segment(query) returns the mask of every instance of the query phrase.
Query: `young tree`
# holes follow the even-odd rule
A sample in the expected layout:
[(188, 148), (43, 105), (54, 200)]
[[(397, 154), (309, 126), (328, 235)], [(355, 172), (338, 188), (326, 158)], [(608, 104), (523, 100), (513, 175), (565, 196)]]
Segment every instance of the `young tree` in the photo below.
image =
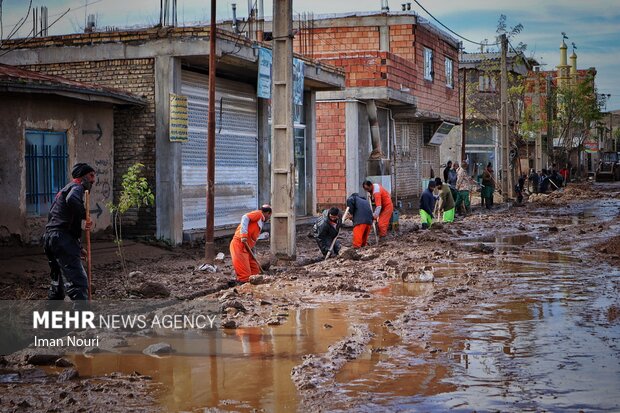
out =
[(134, 163), (123, 176), (122, 184), (122, 190), (117, 204), (112, 203), (108, 203), (107, 206), (113, 217), (113, 224), (115, 236), (115, 242), (118, 248), (118, 254), (121, 260), (122, 272), (122, 276), (121, 280), (126, 288), (125, 281), (125, 276), (127, 272), (126, 262), (123, 250), (122, 229), (122, 217), (130, 208), (139, 208), (143, 206), (150, 206), (154, 204), (154, 196), (145, 177), (141, 176), (141, 169), (145, 166), (140, 163)]
[(561, 154), (568, 159), (570, 153), (573, 149), (577, 149), (578, 170), (581, 170), (581, 153), (583, 150), (584, 141), (588, 138), (593, 127), (602, 117), (598, 95), (594, 83), (594, 78), (591, 74), (584, 79), (577, 79), (576, 81), (564, 84), (555, 89), (555, 94), (557, 105), (557, 116), (554, 122), (561, 149)]

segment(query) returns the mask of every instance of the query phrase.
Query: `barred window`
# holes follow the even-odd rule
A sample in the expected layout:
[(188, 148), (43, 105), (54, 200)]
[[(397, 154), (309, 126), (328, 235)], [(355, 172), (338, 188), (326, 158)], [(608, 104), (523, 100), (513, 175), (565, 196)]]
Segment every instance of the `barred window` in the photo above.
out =
[(31, 130), (26, 130), (25, 162), (26, 170), (26, 206), (28, 215), (46, 215), (56, 194), (67, 182), (67, 168), (68, 158), (66, 133)]
[(424, 50), (424, 79), (432, 81), (434, 77), (433, 64), (433, 50), (425, 47)]
[(453, 76), (453, 63), (452, 59), (446, 57), (445, 62), (445, 67), (446, 85), (447, 87), (452, 88), (454, 87)]

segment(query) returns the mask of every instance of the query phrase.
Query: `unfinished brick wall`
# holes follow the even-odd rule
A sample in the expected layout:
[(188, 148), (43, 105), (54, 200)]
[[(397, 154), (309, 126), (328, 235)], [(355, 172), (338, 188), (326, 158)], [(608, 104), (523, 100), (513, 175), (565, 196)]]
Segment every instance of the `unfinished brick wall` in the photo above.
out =
[(324, 103), (316, 103), (316, 126), (317, 160), (316, 168), (317, 174), (317, 207), (319, 211), (333, 206), (344, 207), (346, 196), (346, 169), (345, 102)]
[[(295, 36), (294, 41), (294, 51), (299, 53), (303, 50), (309, 57), (316, 58), (323, 53), (328, 53), (349, 51), (350, 52), (372, 50), (379, 50), (379, 26), (357, 26), (355, 27), (342, 27), (314, 28), (312, 31), (312, 49), (309, 50), (307, 44), (302, 46), (303, 36), (299, 35)], [(311, 50), (315, 55), (310, 55)]]
[[(145, 165), (143, 171), (151, 187), (155, 190), (155, 100), (154, 59), (133, 59), (129, 60), (108, 60), (92, 62), (73, 62), (24, 66), (25, 69), (62, 77), (86, 83), (91, 83), (126, 91), (145, 98), (147, 107), (138, 107), (114, 106), (114, 157), (115, 161), (113, 177), (114, 198), (117, 202), (121, 187), (122, 176), (130, 166), (137, 162)], [(135, 234), (146, 235), (154, 235), (156, 230), (155, 208), (146, 209), (142, 208), (139, 213), (131, 210), (124, 219), (124, 233), (130, 236)]]

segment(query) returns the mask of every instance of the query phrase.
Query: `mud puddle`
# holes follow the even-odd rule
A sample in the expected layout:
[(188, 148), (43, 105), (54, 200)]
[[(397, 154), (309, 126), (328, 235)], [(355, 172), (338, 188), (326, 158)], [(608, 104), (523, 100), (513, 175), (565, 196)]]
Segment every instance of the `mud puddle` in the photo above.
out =
[(508, 278), (508, 288), (496, 291), (493, 302), (480, 302), (467, 312), (460, 308), (451, 309), (413, 323), (415, 331), (422, 333), (406, 345), (401, 344), (390, 352), (363, 357), (348, 364), (337, 377), (345, 397), (335, 408), (344, 410), (354, 402), (358, 411), (444, 411), (449, 409), (455, 411), (577, 411), (618, 411), (620, 403), (617, 393), (620, 376), (620, 330), (616, 313), (620, 301), (616, 285), (620, 277), (620, 270), (603, 266), (595, 268), (580, 263), (577, 257), (550, 251), (522, 251), (496, 263), (498, 283)]
[[(214, 331), (203, 335), (189, 334), (184, 336), (146, 337), (129, 340), (129, 346), (120, 353), (100, 353), (86, 356), (81, 354), (67, 357), (74, 363), (81, 377), (96, 377), (118, 372), (129, 374), (137, 372), (163, 384), (164, 391), (159, 401), (166, 411), (189, 411), (215, 407), (223, 410), (246, 411), (261, 409), (268, 411), (291, 411), (297, 408), (299, 401), (297, 390), (291, 379), (291, 369), (302, 362), (304, 355), (325, 353), (329, 346), (348, 336), (350, 326), (356, 323), (369, 323), (373, 336), (368, 351), (378, 353), (400, 341), (400, 337), (388, 331), (386, 327), (404, 308), (404, 301), (393, 298), (395, 294), (400, 298), (424, 293), (424, 287), (411, 287), (398, 284), (392, 292), (390, 288), (378, 291), (373, 295), (379, 299), (347, 303), (318, 302), (307, 308), (290, 311), (288, 321), (279, 326), (235, 329)], [(142, 350), (153, 343), (169, 343), (175, 351), (172, 355), (155, 357), (142, 354)]]

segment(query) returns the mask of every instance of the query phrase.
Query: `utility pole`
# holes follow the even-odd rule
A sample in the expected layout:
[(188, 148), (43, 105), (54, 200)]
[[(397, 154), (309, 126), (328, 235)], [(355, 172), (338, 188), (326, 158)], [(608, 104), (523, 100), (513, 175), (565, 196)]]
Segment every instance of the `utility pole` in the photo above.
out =
[[(550, 163), (553, 163), (553, 127), (554, 109), (555, 103), (553, 99), (553, 90), (552, 77), (549, 73), (546, 78), (547, 109), (547, 139), (546, 143), (547, 161), (547, 165), (544, 165), (545, 169)], [(548, 160), (551, 159), (551, 162)]]
[(216, 99), (215, 95), (216, 61), (216, 0), (211, 0), (211, 9), (209, 42), (210, 48), (209, 56), (208, 99), (207, 164), (206, 210), (205, 249), (205, 261), (211, 265), (214, 261), (214, 217), (215, 215), (214, 206), (215, 186), (214, 188), (215, 170), (215, 142), (216, 138), (215, 129), (215, 103)]
[(466, 159), (466, 92), (467, 74), (467, 70), (465, 67), (463, 70), (463, 91), (462, 114), (461, 137), (461, 162)]
[(501, 126), (500, 130), (501, 140), (503, 148), (502, 155), (502, 191), (506, 199), (511, 198), (512, 192), (512, 176), (509, 165), (510, 159), (510, 146), (508, 128), (508, 86), (507, 63), (507, 54), (508, 40), (506, 34), (500, 35), (501, 49), (501, 57), (500, 100), (501, 104), (500, 119)]
[(295, 169), (293, 153), (293, 69), (292, 0), (273, 0), (273, 55), (272, 78), (273, 82), (272, 91), (272, 155), (271, 174), (272, 182), (271, 197), (272, 201), (271, 248), (272, 254), (285, 259), (295, 259), (296, 254), (295, 197)]

